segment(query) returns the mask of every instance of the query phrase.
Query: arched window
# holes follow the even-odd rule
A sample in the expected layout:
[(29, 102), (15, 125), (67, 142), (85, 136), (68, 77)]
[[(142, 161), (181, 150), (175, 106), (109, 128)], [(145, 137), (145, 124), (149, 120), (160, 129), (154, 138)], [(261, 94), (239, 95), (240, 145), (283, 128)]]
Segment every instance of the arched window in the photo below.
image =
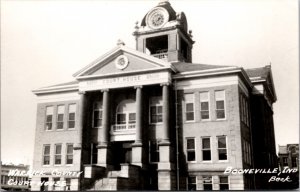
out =
[(131, 99), (126, 99), (128, 100), (124, 100), (118, 104), (116, 111), (116, 119), (115, 123), (116, 123), (115, 127), (115, 131), (127, 129), (133, 129), (135, 128), (136, 118), (136, 105), (135, 101)]

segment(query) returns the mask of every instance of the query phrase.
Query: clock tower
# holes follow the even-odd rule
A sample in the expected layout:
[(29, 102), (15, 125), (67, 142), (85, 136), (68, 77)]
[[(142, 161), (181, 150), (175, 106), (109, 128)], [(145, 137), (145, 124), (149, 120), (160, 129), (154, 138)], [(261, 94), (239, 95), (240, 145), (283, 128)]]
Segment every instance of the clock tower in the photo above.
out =
[(175, 12), (168, 1), (161, 1), (158, 5), (149, 11), (144, 17), (142, 21), (140, 26), (136, 26), (133, 34), (136, 38), (136, 49), (144, 53), (149, 54), (160, 59), (163, 59), (170, 62), (192, 62), (192, 46), (194, 42), (192, 39), (191, 31), (188, 32), (188, 27), (186, 17), (183, 12)]

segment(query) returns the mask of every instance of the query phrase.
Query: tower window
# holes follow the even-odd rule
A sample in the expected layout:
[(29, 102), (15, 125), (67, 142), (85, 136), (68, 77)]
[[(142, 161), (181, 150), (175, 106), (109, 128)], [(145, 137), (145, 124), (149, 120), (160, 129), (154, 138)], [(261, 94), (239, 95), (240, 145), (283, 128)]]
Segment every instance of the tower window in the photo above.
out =
[(167, 56), (166, 54), (168, 51), (168, 36), (166, 35), (161, 36), (148, 38), (146, 40), (146, 47), (149, 51), (151, 55), (156, 56), (159, 58), (161, 57), (159, 56)]

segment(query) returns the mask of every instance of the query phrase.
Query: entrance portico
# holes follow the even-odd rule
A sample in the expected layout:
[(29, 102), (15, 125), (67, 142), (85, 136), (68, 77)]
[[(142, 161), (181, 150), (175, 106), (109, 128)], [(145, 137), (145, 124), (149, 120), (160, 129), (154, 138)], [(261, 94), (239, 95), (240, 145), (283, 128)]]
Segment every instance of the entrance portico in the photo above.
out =
[[(172, 168), (170, 160), (170, 134), (169, 117), (170, 119), (169, 93), (171, 82), (171, 76), (174, 70), (169, 63), (153, 57), (144, 55), (140, 56), (140, 52), (128, 49), (123, 46), (118, 46), (110, 55), (97, 61), (92, 65), (76, 74), (75, 75), (79, 83), (79, 90), (85, 92), (87, 96), (91, 93), (98, 95), (98, 100), (89, 102), (98, 102), (99, 110), (94, 113), (93, 117), (102, 114), (101, 124), (98, 128), (97, 147), (98, 152), (97, 165), (108, 169), (117, 168), (124, 163), (138, 166), (146, 170), (151, 156), (149, 146), (150, 141), (157, 141), (159, 148), (159, 158), (157, 174), (158, 181), (161, 180), (168, 183), (159, 189), (171, 189), (171, 174)], [(154, 89), (158, 91), (153, 92)], [(93, 122), (97, 120), (93, 119)]]

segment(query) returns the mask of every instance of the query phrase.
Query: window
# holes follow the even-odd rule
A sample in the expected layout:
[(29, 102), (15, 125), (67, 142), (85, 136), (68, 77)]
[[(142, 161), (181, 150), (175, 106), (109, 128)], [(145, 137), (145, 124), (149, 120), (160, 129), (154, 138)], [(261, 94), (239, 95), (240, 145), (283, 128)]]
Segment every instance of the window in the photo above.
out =
[(288, 166), (288, 158), (287, 157), (283, 157), (283, 166)]
[(209, 115), (209, 92), (202, 92), (204, 93), (200, 93), (200, 115), (202, 120), (205, 120), (210, 118)]
[(75, 128), (75, 116), (76, 108), (76, 104), (70, 104), (69, 107), (68, 123), (68, 128), (70, 129)]
[(193, 121), (194, 119), (194, 95), (192, 94), (186, 94), (184, 95), (185, 107), (186, 121)]
[(211, 159), (211, 155), (210, 142), (210, 138), (202, 138), (202, 160), (205, 161), (210, 161)]
[(97, 144), (96, 143), (92, 143), (91, 146), (91, 164), (97, 164), (98, 158), (98, 153)]
[(186, 141), (187, 158), (187, 161), (194, 161), (196, 160), (195, 143), (195, 138), (187, 138)]
[(126, 114), (124, 113), (118, 113), (117, 116), (117, 124), (126, 124)]
[(219, 119), (225, 119), (225, 91), (215, 91), (216, 108), (216, 118)]
[(219, 177), (220, 181), (220, 190), (228, 190), (229, 188), (228, 177), (226, 176), (221, 176)]
[(136, 113), (129, 113), (129, 119), (128, 123), (131, 124), (135, 124), (136, 122)]
[(246, 102), (246, 106), (245, 104), (246, 112), (246, 123), (249, 127), (250, 124), (250, 120), (249, 109), (249, 103), (247, 99)]
[(210, 176), (203, 176), (203, 189), (206, 190), (212, 190), (212, 177)]
[(41, 180), (40, 191), (48, 191), (48, 185), (45, 185), (45, 183), (49, 181), (49, 178), (46, 177), (42, 177)]
[(158, 123), (162, 122), (162, 113), (163, 109), (162, 104), (161, 97), (152, 97), (150, 100), (150, 123), (155, 124), (153, 123)]
[(50, 163), (50, 145), (44, 145), (43, 150), (43, 165), (49, 165)]
[(47, 130), (52, 130), (52, 126), (53, 114), (53, 106), (50, 106), (46, 107), (46, 127), (45, 125), (46, 129)]
[(159, 147), (157, 141), (149, 141), (150, 153), (150, 162), (159, 162)]
[(53, 184), (54, 189), (52, 190), (56, 191), (60, 190), (60, 178), (59, 177), (57, 178), (53, 178), (54, 186)]
[(197, 180), (196, 176), (189, 176), (188, 179), (188, 190), (197, 190)]
[(227, 160), (227, 151), (226, 147), (227, 149), (226, 140), (226, 136), (219, 136), (221, 137), (217, 137), (218, 141), (218, 156), (219, 160)]
[(67, 148), (66, 159), (66, 164), (73, 164), (73, 144), (67, 144)]
[(72, 189), (70, 189), (71, 185), (71, 179), (69, 178), (67, 178), (65, 179), (66, 183), (65, 190), (68, 191)]
[(57, 109), (57, 129), (63, 129), (64, 120), (64, 116), (65, 106), (63, 105), (59, 105)]
[(151, 106), (150, 109), (150, 122), (153, 123), (157, 123), (162, 122), (162, 106)]
[(61, 159), (62, 145), (60, 144), (56, 144), (55, 147), (55, 151), (54, 164), (57, 165), (61, 164)]
[(93, 126), (94, 128), (101, 127), (102, 125), (102, 112), (103, 114), (102, 107), (102, 103), (100, 102), (95, 102), (93, 106)]

